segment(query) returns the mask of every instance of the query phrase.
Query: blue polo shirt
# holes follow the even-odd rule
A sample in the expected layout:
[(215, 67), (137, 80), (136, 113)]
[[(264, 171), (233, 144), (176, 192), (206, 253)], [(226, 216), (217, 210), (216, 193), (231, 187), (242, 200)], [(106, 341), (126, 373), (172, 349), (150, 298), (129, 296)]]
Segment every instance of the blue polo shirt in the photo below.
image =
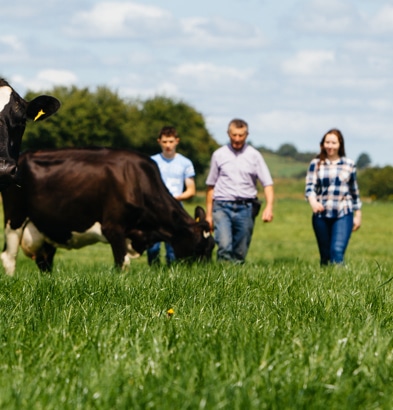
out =
[(163, 156), (161, 152), (151, 157), (157, 164), (159, 168), (161, 175), (163, 181), (170, 192), (174, 196), (180, 195), (184, 190), (185, 179), (195, 177), (195, 172), (194, 167), (191, 161), (187, 158), (181, 154), (177, 153), (172, 159), (168, 159)]

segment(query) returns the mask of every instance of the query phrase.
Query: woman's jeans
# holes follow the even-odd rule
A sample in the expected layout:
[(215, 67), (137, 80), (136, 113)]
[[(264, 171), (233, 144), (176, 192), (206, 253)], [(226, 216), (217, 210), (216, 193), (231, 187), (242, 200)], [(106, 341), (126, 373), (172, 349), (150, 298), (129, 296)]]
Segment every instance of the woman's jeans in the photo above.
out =
[(327, 218), (320, 214), (313, 214), (312, 219), (312, 224), (316, 237), (320, 255), (320, 265), (328, 265), (329, 263), (336, 264), (340, 264), (344, 262), (344, 256), (353, 228), (353, 213), (351, 213), (339, 218)]
[(254, 220), (252, 216), (252, 203), (244, 201), (223, 201), (215, 200), (213, 204), (214, 238), (218, 247), (217, 256), (217, 261), (230, 261), (240, 263), (244, 262), (246, 257), (251, 240), (254, 224)]
[[(159, 264), (160, 262), (160, 248), (161, 244), (162, 243), (158, 242), (151, 247), (147, 249), (148, 264), (150, 265), (155, 264)], [(169, 265), (176, 260), (175, 253), (173, 248), (169, 243), (165, 243), (166, 253), (166, 261), (167, 265)]]

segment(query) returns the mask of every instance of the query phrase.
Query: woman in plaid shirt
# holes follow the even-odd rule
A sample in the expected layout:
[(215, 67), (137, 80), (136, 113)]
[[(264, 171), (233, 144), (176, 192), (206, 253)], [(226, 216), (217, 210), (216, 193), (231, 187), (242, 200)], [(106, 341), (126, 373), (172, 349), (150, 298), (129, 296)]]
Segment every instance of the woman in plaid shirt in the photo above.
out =
[(312, 222), (318, 245), (321, 265), (336, 264), (343, 263), (345, 253), (352, 231), (359, 230), (361, 223), (361, 204), (356, 176), (356, 167), (354, 161), (345, 157), (344, 139), (341, 132), (335, 128), (325, 134), (321, 141), (319, 155), (311, 161), (306, 178), (306, 197), (313, 211)]

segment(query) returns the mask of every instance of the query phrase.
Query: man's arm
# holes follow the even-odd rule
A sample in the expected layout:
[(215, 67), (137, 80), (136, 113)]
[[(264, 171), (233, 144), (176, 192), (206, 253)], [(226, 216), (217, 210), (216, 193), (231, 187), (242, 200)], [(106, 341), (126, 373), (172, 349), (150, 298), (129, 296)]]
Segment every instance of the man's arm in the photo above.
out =
[(195, 182), (194, 178), (186, 178), (185, 181), (185, 188), (184, 192), (177, 196), (175, 196), (175, 199), (178, 199), (176, 200), (181, 201), (189, 199), (195, 195), (196, 191)]
[(273, 185), (269, 185), (264, 187), (264, 194), (266, 202), (266, 205), (263, 211), (262, 216), (262, 220), (265, 222), (271, 222), (273, 219), (273, 210), (274, 196), (274, 192)]
[(213, 202), (214, 186), (207, 186), (206, 195), (206, 220), (209, 224), (212, 231), (213, 229)]

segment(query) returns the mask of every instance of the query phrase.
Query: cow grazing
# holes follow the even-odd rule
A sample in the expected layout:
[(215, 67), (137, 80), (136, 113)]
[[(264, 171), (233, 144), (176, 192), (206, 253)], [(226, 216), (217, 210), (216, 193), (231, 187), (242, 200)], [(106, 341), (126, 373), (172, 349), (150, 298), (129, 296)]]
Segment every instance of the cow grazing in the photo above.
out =
[(155, 242), (164, 241), (171, 243), (178, 259), (210, 259), (214, 244), (203, 208), (196, 207), (196, 221), (187, 213), (179, 202), (172, 197), (162, 180), (156, 163), (147, 156), (131, 151), (103, 148), (69, 149), (36, 151), (22, 154), (18, 163), (21, 186), (11, 185), (2, 192), (4, 212), (5, 234), (5, 245), (1, 257), (6, 273), (10, 275), (14, 274), (19, 244), (27, 255), (34, 258), (41, 271), (51, 271), (56, 247), (75, 248), (99, 241), (107, 241), (111, 246), (116, 267), (128, 266), (131, 255), (131, 247), (140, 254)]
[(57, 111), (60, 106), (60, 102), (54, 97), (44, 95), (37, 97), (29, 102), (20, 97), (16, 92), (5, 80), (0, 78), (0, 191), (14, 182), (17, 176), (17, 162), (20, 150), (21, 141), (25, 128), (28, 119), (36, 121), (45, 119)]

